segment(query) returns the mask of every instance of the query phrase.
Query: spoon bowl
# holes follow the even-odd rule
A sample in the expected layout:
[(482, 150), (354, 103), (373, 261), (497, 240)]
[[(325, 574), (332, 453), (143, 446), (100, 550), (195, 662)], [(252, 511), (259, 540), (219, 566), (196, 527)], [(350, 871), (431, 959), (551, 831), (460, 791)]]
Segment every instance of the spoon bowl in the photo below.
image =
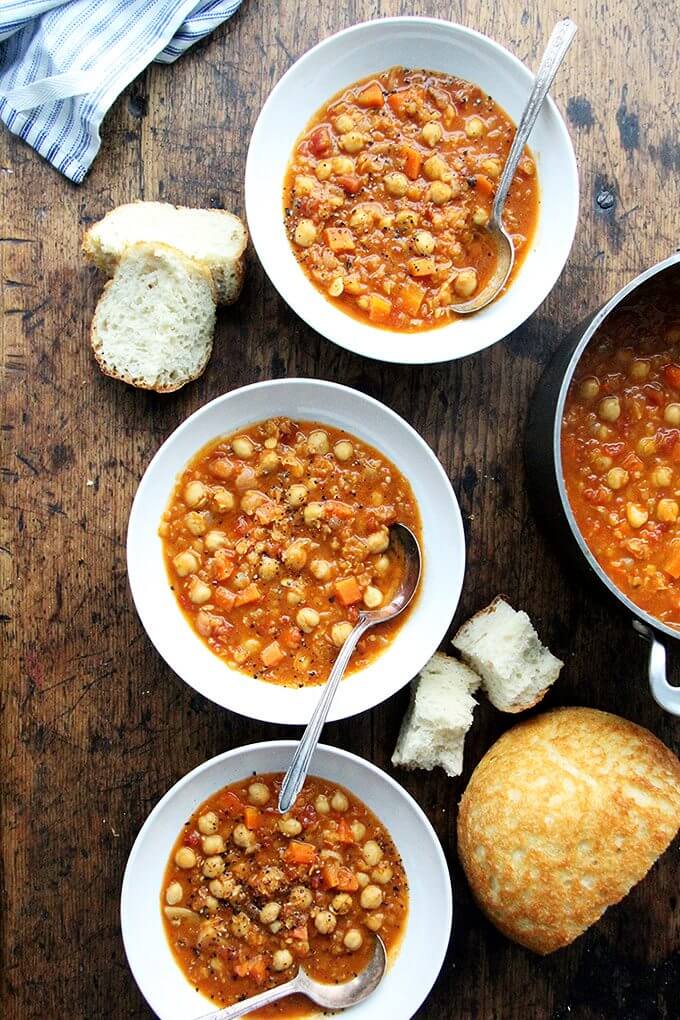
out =
[(198, 1020), (230, 1020), (247, 1015), (255, 1010), (293, 994), (304, 994), (322, 1008), (334, 1010), (348, 1008), (361, 1002), (375, 991), (383, 977), (387, 966), (387, 953), (382, 939), (376, 935), (373, 952), (368, 964), (361, 972), (349, 981), (336, 984), (331, 984), (317, 981), (310, 977), (302, 966), (291, 980), (234, 1005), (202, 1015)]

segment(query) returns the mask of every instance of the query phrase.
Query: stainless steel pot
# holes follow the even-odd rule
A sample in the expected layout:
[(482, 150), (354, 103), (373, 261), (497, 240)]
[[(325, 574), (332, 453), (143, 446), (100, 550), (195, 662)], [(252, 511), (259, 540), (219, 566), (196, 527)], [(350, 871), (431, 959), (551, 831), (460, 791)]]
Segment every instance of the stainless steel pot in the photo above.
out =
[(624, 299), (662, 273), (672, 273), (677, 280), (677, 298), (680, 311), (680, 252), (645, 271), (619, 291), (608, 303), (589, 320), (568, 336), (548, 366), (538, 385), (530, 409), (525, 446), (528, 472), (535, 508), (550, 532), (571, 552), (577, 551), (577, 559), (587, 572), (628, 615), (634, 628), (650, 645), (648, 670), (651, 693), (658, 704), (673, 715), (680, 716), (680, 688), (669, 683), (667, 678), (665, 638), (680, 642), (680, 633), (646, 613), (621, 592), (602, 569), (583, 539), (576, 523), (565, 488), (561, 456), (561, 426), (567, 393), (576, 368), (584, 350), (605, 319)]

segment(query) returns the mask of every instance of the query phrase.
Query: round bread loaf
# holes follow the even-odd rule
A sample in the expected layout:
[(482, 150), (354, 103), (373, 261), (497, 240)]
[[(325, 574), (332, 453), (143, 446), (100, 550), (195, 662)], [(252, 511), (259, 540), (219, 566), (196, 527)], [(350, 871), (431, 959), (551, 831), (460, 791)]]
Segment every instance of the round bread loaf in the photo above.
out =
[(458, 819), (458, 854), (477, 902), (493, 923), (508, 937), (542, 955), (571, 943), (641, 880), (680, 829), (680, 763), (675, 755), (648, 730), (612, 714), (584, 708), (565, 708), (546, 713), (513, 727), (492, 746), (476, 768), (462, 797)]

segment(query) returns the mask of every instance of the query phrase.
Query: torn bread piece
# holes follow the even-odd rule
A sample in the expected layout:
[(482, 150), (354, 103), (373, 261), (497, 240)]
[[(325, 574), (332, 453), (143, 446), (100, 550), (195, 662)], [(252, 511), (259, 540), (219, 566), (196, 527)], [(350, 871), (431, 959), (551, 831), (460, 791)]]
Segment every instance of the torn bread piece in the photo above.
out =
[(394, 765), (412, 769), (419, 768), (431, 770), (440, 765), (450, 777), (460, 776), (463, 766), (464, 739), (473, 722), (473, 711), (477, 703), (471, 695), (481, 683), (480, 677), (457, 659), (438, 652), (429, 661), (418, 676), (412, 681), (410, 706), (404, 718), (392, 760)]
[(492, 704), (501, 711), (515, 713), (531, 708), (540, 701), (557, 678), (563, 665), (541, 642), (527, 614), (513, 609), (502, 597), (497, 597), (490, 605), (476, 614), (459, 629), (452, 642), (463, 658), (481, 677), (483, 686)]

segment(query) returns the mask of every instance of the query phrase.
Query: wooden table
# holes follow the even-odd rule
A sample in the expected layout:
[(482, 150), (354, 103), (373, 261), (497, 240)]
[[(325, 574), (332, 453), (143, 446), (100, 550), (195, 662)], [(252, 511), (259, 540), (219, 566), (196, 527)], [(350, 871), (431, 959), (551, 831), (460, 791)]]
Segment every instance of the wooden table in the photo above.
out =
[[(676, 65), (680, 10), (669, 3), (577, 0), (571, 11), (581, 31), (553, 90), (576, 145), (582, 181), (581, 218), (571, 259), (551, 296), (530, 320), (505, 341), (474, 358), (429, 368), (386, 366), (345, 353), (316, 336), (281, 301), (252, 256), (242, 300), (220, 316), (215, 352), (203, 379), (170, 397), (150, 396), (99, 376), (88, 345), (89, 322), (103, 282), (78, 254), (83, 228), (119, 203), (142, 198), (243, 210), (243, 173), (247, 142), (257, 115), (274, 82), (312, 43), (353, 22), (410, 8), (393, 0), (353, 0), (348, 4), (246, 3), (237, 16), (172, 67), (152, 66), (126, 90), (104, 122), (102, 149), (84, 185), (73, 187), (6, 131), (0, 133), (3, 384), (3, 489), (8, 517), (2, 552), (3, 625), (1, 742), (2, 841), (2, 1015), (7, 1020), (151, 1017), (127, 969), (119, 931), (118, 898), (124, 864), (135, 836), (152, 805), (181, 775), (216, 753), (247, 742), (291, 735), (291, 731), (230, 716), (179, 684), (144, 637), (125, 580), (125, 532), (130, 503), (144, 468), (164, 438), (191, 412), (223, 391), (262, 379), (300, 375), (341, 381), (383, 400), (414, 425), (435, 449), (459, 496), (468, 538), (468, 570), (455, 626), (501, 591), (531, 614), (542, 636), (567, 665), (545, 704), (584, 704), (618, 712), (649, 727), (678, 752), (679, 724), (654, 707), (645, 683), (645, 648), (627, 624), (567, 573), (564, 562), (536, 530), (525, 489), (522, 444), (528, 402), (542, 368), (566, 331), (632, 276), (675, 249), (680, 221), (680, 137)], [(451, 952), (419, 1018), (622, 1020), (677, 1017), (680, 999), (678, 842), (622, 904), (569, 949), (542, 960), (504, 940), (474, 908), (454, 852), (455, 806), (476, 761), (511, 720), (482, 703), (467, 743), (465, 775), (454, 783), (441, 772), (398, 774), (435, 824), (449, 860), (456, 893)], [(547, 0), (532, 4), (422, 1), (417, 12), (450, 17), (488, 33), (534, 67), (547, 34), (565, 7)], [(407, 692), (351, 724), (329, 725), (324, 738), (388, 768)]]

